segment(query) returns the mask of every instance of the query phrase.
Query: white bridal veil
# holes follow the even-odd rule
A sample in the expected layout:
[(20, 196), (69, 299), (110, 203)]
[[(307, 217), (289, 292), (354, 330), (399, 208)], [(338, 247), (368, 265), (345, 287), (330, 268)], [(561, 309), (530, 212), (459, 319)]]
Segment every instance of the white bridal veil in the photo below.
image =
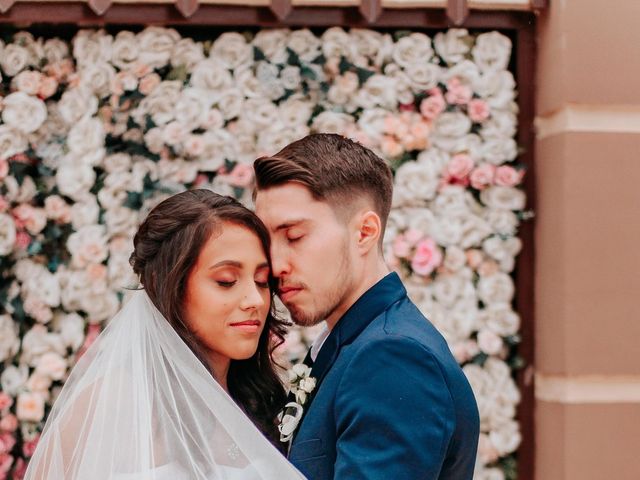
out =
[(144, 291), (137, 291), (75, 366), (51, 412), (25, 478), (55, 480), (154, 480), (269, 479), (283, 480), (304, 478), (266, 439), (218, 384), (154, 306)]

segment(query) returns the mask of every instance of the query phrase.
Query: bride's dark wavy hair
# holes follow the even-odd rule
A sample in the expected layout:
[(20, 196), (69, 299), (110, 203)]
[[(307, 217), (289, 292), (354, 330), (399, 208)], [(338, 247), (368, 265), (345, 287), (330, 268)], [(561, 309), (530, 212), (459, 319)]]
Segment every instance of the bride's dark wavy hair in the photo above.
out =
[[(213, 376), (207, 361), (203, 344), (187, 325), (184, 314), (185, 289), (188, 277), (195, 265), (201, 250), (211, 235), (221, 231), (225, 222), (245, 227), (258, 237), (271, 268), (269, 235), (265, 226), (255, 214), (231, 197), (219, 195), (209, 190), (197, 189), (177, 194), (163, 201), (153, 208), (139, 228), (134, 238), (134, 251), (130, 258), (130, 262), (148, 296), (178, 334)], [(287, 401), (285, 391), (277, 372), (278, 366), (273, 358), (273, 350), (283, 343), (288, 323), (278, 318), (275, 311), (274, 300), (276, 280), (270, 275), (271, 307), (255, 354), (247, 360), (231, 361), (227, 382), (231, 396), (245, 411), (259, 428), (276, 447), (281, 448), (276, 423), (277, 415)]]

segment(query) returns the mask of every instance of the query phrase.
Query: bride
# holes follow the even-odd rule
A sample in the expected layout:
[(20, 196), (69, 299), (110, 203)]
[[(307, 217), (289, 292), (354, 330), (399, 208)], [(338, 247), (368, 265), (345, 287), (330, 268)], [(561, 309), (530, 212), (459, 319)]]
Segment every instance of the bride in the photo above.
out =
[(170, 197), (152, 210), (137, 232), (130, 261), (144, 289), (136, 291), (76, 365), (52, 409), (25, 478), (55, 480), (124, 480), (299, 479), (303, 477), (273, 445), (279, 445), (276, 418), (287, 399), (270, 354), (282, 340), (285, 324), (275, 317), (273, 307), (273, 279), (270, 268), (268, 232), (258, 218), (235, 200), (204, 190), (192, 190)]

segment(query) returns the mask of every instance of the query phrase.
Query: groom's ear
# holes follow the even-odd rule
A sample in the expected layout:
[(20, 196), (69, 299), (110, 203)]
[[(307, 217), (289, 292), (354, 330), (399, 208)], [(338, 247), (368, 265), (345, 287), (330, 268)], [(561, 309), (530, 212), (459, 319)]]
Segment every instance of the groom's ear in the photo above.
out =
[(377, 248), (382, 231), (382, 226), (380, 218), (376, 212), (368, 210), (358, 214), (357, 231), (357, 245), (362, 254), (368, 253), (372, 249)]

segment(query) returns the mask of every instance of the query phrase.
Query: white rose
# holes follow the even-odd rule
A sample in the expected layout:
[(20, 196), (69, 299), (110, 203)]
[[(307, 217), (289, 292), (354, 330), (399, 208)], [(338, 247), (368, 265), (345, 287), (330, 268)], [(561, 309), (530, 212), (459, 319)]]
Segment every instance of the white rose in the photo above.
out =
[(472, 55), (475, 62), (482, 71), (495, 71), (504, 70), (507, 68), (511, 54), (511, 42), (509, 38), (496, 31), (481, 34), (476, 38), (476, 42), (472, 50)]
[(4, 361), (14, 356), (18, 351), (20, 345), (20, 341), (18, 337), (18, 329), (16, 324), (13, 320), (10, 315), (0, 315), (0, 361)]
[(228, 88), (233, 84), (231, 75), (227, 69), (217, 61), (211, 58), (202, 61), (197, 64), (194, 69), (190, 79), (190, 84), (195, 87), (217, 93)]
[(434, 48), (438, 55), (449, 65), (456, 64), (462, 61), (469, 51), (468, 39), (470, 38), (467, 29), (449, 29), (444, 33), (437, 33), (434, 39)]
[(322, 35), (322, 48), (324, 55), (327, 59), (344, 57), (351, 60), (356, 56), (355, 45), (348, 34), (340, 27), (333, 27), (326, 30)]
[(243, 111), (246, 111), (245, 99), (243, 94), (238, 89), (230, 88), (222, 92), (218, 101), (218, 107), (225, 120), (230, 120), (239, 116), (240, 116)]
[(348, 130), (354, 126), (355, 120), (353, 116), (348, 114), (330, 111), (324, 111), (314, 118), (311, 128), (314, 132), (321, 133), (334, 133), (344, 135)]
[(442, 274), (437, 276), (432, 285), (433, 296), (436, 301), (447, 308), (451, 308), (462, 293), (467, 281), (462, 276), (454, 274)]
[(473, 364), (467, 364), (462, 368), (464, 373), (467, 378), (472, 389), (478, 400), (480, 399), (489, 385), (490, 380), (486, 372), (479, 365)]
[(264, 99), (250, 99), (245, 102), (245, 108), (242, 116), (254, 124), (259, 129), (271, 127), (279, 122), (279, 114), (277, 106), (271, 102)]
[(435, 123), (433, 135), (434, 137), (438, 136), (451, 137), (462, 137), (469, 133), (472, 124), (470, 119), (464, 114), (460, 112), (443, 112), (437, 119)]
[(54, 380), (61, 380), (63, 379), (68, 367), (66, 360), (59, 354), (52, 352), (48, 352), (40, 357), (36, 366), (36, 372), (40, 374), (48, 377)]
[(513, 187), (492, 186), (480, 192), (480, 200), (490, 208), (512, 210), (524, 210), (526, 199), (525, 193), (521, 190)]
[(97, 223), (100, 209), (94, 195), (90, 195), (79, 202), (75, 203), (71, 206), (71, 220), (74, 230), (79, 230), (85, 226)]
[[(96, 165), (101, 161), (104, 154), (105, 131), (101, 120), (94, 117), (85, 117), (71, 128), (67, 140), (67, 145), (72, 153), (80, 156), (80, 161), (86, 157), (91, 159), (91, 164)], [(86, 155), (84, 154), (100, 151), (100, 155)]]
[(503, 425), (500, 429), (489, 432), (489, 438), (501, 456), (507, 455), (515, 451), (521, 443), (522, 438), (517, 421), (509, 421)]
[(288, 29), (265, 29), (257, 32), (251, 43), (260, 50), (271, 62), (281, 64), (285, 63), (287, 59), (286, 44), (289, 33), (290, 33)]
[(481, 157), (489, 163), (495, 165), (499, 165), (514, 160), (518, 153), (518, 148), (514, 138), (488, 138), (481, 144), (480, 153)]
[(417, 63), (408, 65), (405, 69), (405, 73), (414, 92), (419, 92), (436, 87), (442, 76), (442, 68), (437, 65), (430, 63)]
[(37, 95), (40, 89), (40, 86), (43, 76), (40, 72), (30, 70), (26, 70), (21, 72), (16, 76), (13, 79), (11, 83), (12, 89), (24, 92), (29, 95)]
[(28, 147), (28, 142), (26, 136), (23, 132), (8, 125), (0, 125), (0, 150), (2, 153), (2, 158), (7, 158), (19, 153), (24, 152)]
[(444, 72), (443, 77), (444, 80), (449, 80), (453, 78), (456, 78), (473, 90), (473, 87), (477, 82), (481, 74), (476, 64), (469, 60), (463, 60), (463, 61), (453, 66)]
[(392, 43), (390, 36), (373, 30), (354, 28), (350, 30), (349, 34), (359, 57), (366, 61), (361, 63), (357, 59), (355, 63), (363, 67), (367, 67), (369, 62), (367, 60), (372, 59), (374, 65), (379, 66), (388, 61), (393, 49), (384, 49), (385, 44)]
[(288, 100), (280, 104), (279, 108), (280, 112), (279, 115), (281, 120), (284, 125), (294, 128), (301, 126), (306, 126), (313, 111), (314, 106), (310, 102), (294, 99), (288, 99)]
[(299, 29), (301, 30), (296, 30), (290, 33), (287, 40), (287, 46), (292, 50), (304, 61), (309, 62), (318, 57), (320, 53), (321, 43), (320, 39), (307, 29)]
[(256, 147), (260, 155), (266, 155), (273, 154), (283, 148), (288, 144), (308, 134), (308, 130), (304, 127), (293, 128), (277, 125), (272, 128), (263, 130), (258, 134), (258, 138), (256, 143)]
[(45, 267), (41, 265), (34, 265), (33, 275), (26, 277), (22, 286), (23, 291), (26, 295), (36, 297), (50, 307), (57, 307), (60, 303), (60, 288), (59, 281), (56, 275), (52, 273)]
[(22, 340), (22, 349), (21, 362), (25, 363), (33, 367), (36, 366), (41, 356), (49, 352), (54, 352), (65, 356), (65, 348), (61, 338), (57, 333), (49, 333), (46, 326), (40, 324), (36, 324), (25, 334)]
[(13, 218), (9, 215), (0, 213), (0, 256), (8, 256), (13, 250), (16, 240), (16, 230)]
[(515, 98), (515, 93), (516, 86), (514, 76), (510, 71), (505, 70), (497, 72), (487, 72), (477, 78), (473, 86), (474, 91), (484, 99), (492, 109), (503, 109), (508, 107)]
[(43, 49), (48, 63), (55, 63), (60, 61), (68, 57), (70, 52), (69, 53), (68, 43), (57, 38), (53, 38), (45, 41)]
[(477, 341), (480, 349), (485, 353), (489, 355), (496, 355), (502, 350), (503, 346), (503, 342), (501, 337), (491, 330), (487, 329), (481, 329), (478, 333)]
[(515, 256), (521, 251), (522, 243), (520, 239), (516, 237), (512, 237), (504, 240), (497, 236), (493, 236), (483, 241), (483, 250), (494, 259), (500, 263), (502, 270), (508, 272), (513, 270)]
[(71, 313), (67, 314), (59, 313), (54, 318), (53, 325), (55, 329), (60, 335), (65, 347), (70, 348), (75, 351), (81, 346), (84, 340), (85, 336), (84, 332), (85, 328), (85, 322), (83, 318), (76, 313)]
[(47, 116), (47, 109), (45, 103), (37, 97), (31, 96), (23, 92), (14, 92), (5, 97), (3, 101), (2, 119), (8, 126), (25, 133), (31, 133), (36, 131), (43, 123)]
[(40, 393), (25, 392), (21, 392), (18, 396), (16, 404), (16, 416), (20, 421), (38, 423), (44, 418), (45, 399)]
[(115, 289), (120, 289), (130, 287), (135, 287), (138, 283), (138, 278), (133, 271), (131, 266), (128, 260), (129, 256), (114, 257), (110, 258), (108, 266), (108, 278), (111, 286)]
[(503, 336), (515, 335), (518, 331), (520, 326), (520, 317), (511, 307), (508, 303), (495, 303), (487, 306), (480, 314), (480, 319), (483, 324), (498, 335)]
[(90, 296), (85, 296), (80, 299), (81, 309), (86, 312), (89, 323), (99, 323), (107, 320), (114, 316), (120, 307), (120, 303), (118, 299), (117, 294), (113, 291), (107, 291), (98, 295)]
[(233, 136), (226, 130), (219, 129), (205, 132), (202, 137), (204, 141), (204, 150), (200, 157), (198, 164), (199, 171), (214, 172), (223, 166), (226, 158), (234, 158), (233, 153)]
[(10, 77), (17, 75), (29, 65), (30, 57), (29, 51), (21, 46), (13, 43), (6, 46), (2, 51), (0, 57), (0, 65), (5, 74)]
[(392, 57), (395, 62), (404, 68), (417, 64), (429, 62), (433, 55), (431, 43), (431, 39), (427, 36), (421, 33), (415, 32), (403, 37), (395, 43)]
[(28, 176), (24, 178), (22, 185), (19, 185), (15, 177), (9, 176), (4, 179), (4, 186), (6, 190), (5, 199), (14, 203), (29, 203), (35, 196), (37, 192), (36, 186), (32, 178)]
[(88, 165), (78, 164), (66, 163), (61, 165), (56, 174), (56, 183), (61, 194), (69, 197), (78, 202), (86, 200), (89, 195), (89, 190), (93, 187), (96, 178), (96, 174), (92, 167)]
[(80, 77), (80, 86), (84, 87), (101, 98), (107, 97), (111, 92), (111, 84), (116, 75), (115, 70), (110, 64), (106, 63), (100, 64), (91, 64), (81, 69), (79, 73)]
[(105, 217), (105, 221), (109, 235), (114, 235), (121, 234), (133, 236), (136, 232), (138, 220), (138, 216), (137, 212), (127, 207), (120, 207), (112, 208), (106, 211)]
[(178, 101), (175, 107), (175, 117), (176, 121), (185, 126), (187, 130), (191, 131), (203, 126), (206, 122), (211, 105), (207, 100), (207, 93), (198, 88), (185, 88), (181, 93)]
[(73, 88), (64, 92), (61, 99), (58, 103), (58, 110), (61, 117), (68, 125), (72, 125), (76, 123), (82, 118), (86, 116), (91, 116), (97, 112), (98, 104), (98, 99), (88, 88), (82, 86)]
[(168, 63), (174, 47), (180, 38), (179, 33), (173, 29), (169, 29), (160, 27), (148, 27), (138, 34), (136, 39), (138, 44), (139, 54), (139, 60), (152, 68), (162, 68)]
[(365, 109), (357, 121), (358, 128), (371, 139), (378, 141), (382, 136), (385, 130), (385, 119), (389, 116), (389, 111), (381, 108), (374, 108), (370, 109)]
[(98, 31), (86, 30), (80, 30), (73, 39), (73, 55), (76, 61), (79, 66), (103, 64), (110, 60), (112, 56), (112, 48), (113, 38), (102, 30)]
[(436, 194), (440, 179), (439, 176), (440, 172), (431, 164), (409, 161), (400, 166), (396, 172), (393, 196), (393, 204), (395, 207), (405, 205), (410, 206), (423, 205), (429, 200), (433, 199)]
[(481, 277), (478, 282), (477, 289), (479, 298), (487, 305), (498, 303), (509, 303), (513, 299), (514, 291), (514, 286), (512, 278), (507, 274), (502, 272), (498, 272), (490, 276)]
[(448, 246), (446, 250), (444, 261), (443, 263), (446, 268), (454, 272), (461, 269), (466, 263), (466, 258), (465, 254), (463, 250), (456, 246)]
[(286, 66), (280, 73), (280, 77), (282, 85), (285, 89), (291, 90), (295, 90), (300, 87), (301, 77), (300, 72), (300, 68), (296, 66)]
[(20, 365), (20, 367), (16, 367), (15, 365), (8, 365), (4, 370), (0, 376), (0, 382), (3, 392), (14, 397), (18, 394), (18, 392), (22, 389), (28, 378), (28, 367), (25, 365)]
[(158, 126), (162, 126), (174, 119), (174, 107), (180, 97), (180, 93), (182, 89), (182, 83), (178, 81), (163, 81), (154, 89), (152, 93), (141, 101), (139, 106), (134, 113), (134, 117), (136, 117), (139, 124), (144, 125), (144, 118), (146, 114), (151, 115), (153, 122)]
[(250, 64), (253, 60), (253, 51), (252, 46), (248, 44), (244, 36), (236, 32), (225, 32), (216, 39), (211, 50), (210, 57), (222, 62), (225, 67), (229, 69), (237, 69)]
[(505, 475), (503, 470), (497, 466), (493, 468), (481, 469), (474, 473), (474, 479), (479, 480), (505, 480)]
[(509, 138), (514, 137), (517, 132), (517, 118), (515, 112), (500, 110), (492, 111), (490, 118), (483, 123), (480, 135), (485, 139), (498, 138), (502, 140)]
[(454, 217), (452, 216), (464, 215), (469, 212), (469, 206), (473, 200), (470, 193), (464, 187), (457, 185), (448, 185), (440, 189), (439, 195), (434, 199), (433, 208), (435, 215), (448, 216)]
[(104, 161), (104, 167), (107, 173), (126, 172), (130, 170), (132, 165), (132, 160), (130, 155), (125, 153), (116, 153), (106, 157)]
[(365, 109), (369, 109), (378, 106), (388, 109), (394, 109), (397, 105), (395, 79), (376, 74), (369, 77), (363, 86), (357, 93), (355, 101), (360, 106)]
[(66, 245), (69, 251), (72, 255), (72, 265), (79, 268), (84, 268), (92, 263), (100, 263), (106, 259), (108, 254), (106, 230), (104, 225), (92, 225), (83, 227), (78, 231), (71, 234), (68, 239)]
[(121, 70), (127, 70), (135, 64), (138, 58), (140, 47), (135, 34), (129, 31), (122, 31), (117, 34), (113, 43), (111, 54), (111, 63)]
[(177, 67), (182, 66), (186, 67), (187, 71), (191, 72), (197, 64), (205, 59), (203, 48), (203, 44), (200, 42), (195, 42), (190, 38), (182, 38), (174, 46), (170, 61), (173, 67)]

